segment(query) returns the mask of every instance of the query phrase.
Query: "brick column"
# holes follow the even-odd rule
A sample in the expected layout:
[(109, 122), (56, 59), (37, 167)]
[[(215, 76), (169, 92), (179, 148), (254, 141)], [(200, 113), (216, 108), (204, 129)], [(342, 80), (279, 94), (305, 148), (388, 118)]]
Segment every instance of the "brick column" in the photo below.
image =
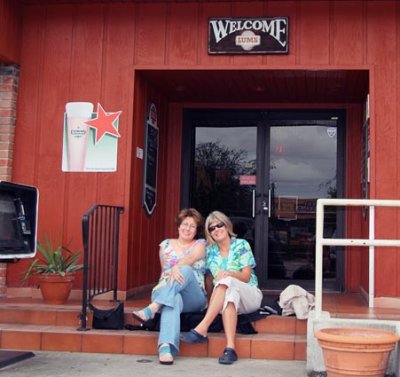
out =
[[(14, 147), (14, 143), (16, 119), (16, 109), (19, 78), (19, 67), (14, 64), (8, 65), (0, 64), (0, 180), (11, 181), (12, 177), (12, 167)], [(7, 264), (3, 263), (0, 263), (0, 297), (5, 295), (7, 286), (6, 285)]]

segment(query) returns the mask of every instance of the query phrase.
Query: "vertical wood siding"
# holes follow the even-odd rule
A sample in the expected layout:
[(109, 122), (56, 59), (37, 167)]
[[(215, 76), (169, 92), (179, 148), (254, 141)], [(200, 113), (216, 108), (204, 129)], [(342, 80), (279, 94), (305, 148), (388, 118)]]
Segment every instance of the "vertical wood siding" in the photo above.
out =
[[(346, 122), (347, 126), (346, 133), (346, 157), (345, 196), (349, 198), (356, 198), (360, 197), (360, 181), (357, 176), (361, 169), (361, 139), (363, 112), (363, 108), (361, 104), (354, 104), (347, 107), (347, 117)], [(364, 288), (368, 287), (368, 253), (366, 248), (358, 247), (351, 247), (346, 250), (345, 261), (346, 268), (345, 273), (346, 290), (359, 292), (360, 281)], [(361, 209), (353, 210), (346, 212), (345, 221), (345, 225), (348, 230), (347, 237), (360, 238), (363, 233), (367, 239), (367, 223), (360, 217), (361, 213)]]
[[(65, 241), (72, 239), (74, 246), (80, 246), (80, 220), (85, 210), (98, 201), (123, 206), (120, 288), (126, 290), (154, 282), (158, 274), (157, 244), (165, 237), (174, 235), (173, 217), (179, 207), (180, 147), (181, 113), (176, 111), (182, 104), (168, 103), (168, 93), (160, 93), (155, 86), (135, 74), (135, 67), (164, 68), (211, 69), (220, 66), (245, 69), (250, 66), (296, 69), (349, 69), (363, 65), (370, 68), (371, 104), (371, 196), (378, 198), (398, 198), (400, 184), (398, 135), (400, 111), (396, 98), (400, 98), (399, 79), (400, 58), (399, 47), (400, 4), (395, 1), (293, 1), (256, 2), (123, 3), (84, 5), (48, 5), (26, 6), (23, 11), (21, 50), (21, 85), (19, 102), (14, 180), (37, 185), (41, 191), (40, 230), (62, 230)], [(122, 110), (117, 173), (61, 173), (62, 116), (64, 103), (73, 100), (100, 102), (107, 111)], [(290, 20), (290, 54), (281, 56), (211, 56), (207, 55), (208, 17), (257, 16), (288, 16)], [(157, 208), (151, 219), (145, 215), (141, 204), (143, 161), (136, 158), (136, 148), (144, 145), (144, 117), (149, 101), (156, 101), (160, 117), (160, 159)], [(350, 110), (347, 131), (348, 142), (346, 167), (347, 197), (357, 197), (361, 194), (359, 156), (361, 104), (340, 104)], [(396, 249), (377, 250), (376, 274), (394, 279), (377, 279), (377, 295), (400, 296), (400, 252)], [(367, 289), (363, 275), (367, 269), (367, 262), (358, 250), (351, 250), (347, 257), (346, 288), (357, 289), (361, 282)], [(395, 228), (397, 238), (400, 233), (397, 210), (378, 211), (378, 228), (382, 236)], [(16, 273), (22, 264), (10, 266), (9, 283), (18, 284)], [(348, 217), (350, 233), (361, 225), (362, 218)], [(5, 0), (0, 0), (0, 6), (9, 3)], [(5, 49), (0, 43), (0, 53)]]
[(12, 0), (0, 0), (0, 63), (19, 63), (20, 31), (20, 6), (18, 1)]
[[(397, 116), (397, 110), (396, 89), (400, 83), (398, 77), (396, 59), (399, 46), (397, 37), (399, 21), (399, 3), (390, 1), (367, 1), (366, 22), (367, 63), (375, 65), (374, 78), (374, 106), (375, 114), (373, 114), (374, 123), (372, 129), (372, 160), (375, 165), (372, 170), (372, 179), (374, 183), (371, 188), (373, 197), (382, 198), (399, 198), (399, 188), (397, 156), (399, 149), (398, 141), (396, 137), (399, 120)], [(378, 252), (375, 275), (383, 278), (375, 279), (377, 296), (400, 296), (400, 287), (398, 283), (398, 276), (400, 272), (399, 255), (400, 249), (388, 248), (379, 248)], [(376, 237), (384, 238), (393, 237), (393, 232), (397, 227), (393, 225), (398, 223), (398, 212), (393, 209), (380, 209), (377, 213), (377, 224)], [(391, 280), (397, 278), (397, 285)], [(393, 279), (386, 279), (389, 275)], [(397, 239), (400, 233), (396, 233)]]

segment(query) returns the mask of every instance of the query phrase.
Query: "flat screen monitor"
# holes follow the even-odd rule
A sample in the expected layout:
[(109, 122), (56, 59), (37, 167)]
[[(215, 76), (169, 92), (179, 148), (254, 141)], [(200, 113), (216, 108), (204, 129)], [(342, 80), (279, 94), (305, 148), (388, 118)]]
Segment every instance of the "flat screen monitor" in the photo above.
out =
[(26, 258), (30, 258), (34, 256), (36, 252), (37, 230), (38, 198), (38, 191), (35, 187), (19, 184), (4, 181), (0, 181), (0, 260), (9, 260)]

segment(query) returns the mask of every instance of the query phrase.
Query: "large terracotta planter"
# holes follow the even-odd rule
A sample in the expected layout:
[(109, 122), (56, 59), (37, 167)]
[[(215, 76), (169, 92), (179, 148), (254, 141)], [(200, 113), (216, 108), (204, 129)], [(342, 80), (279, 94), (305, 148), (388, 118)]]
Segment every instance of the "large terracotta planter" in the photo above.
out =
[(38, 276), (38, 281), (39, 287), (43, 297), (45, 303), (50, 304), (64, 304), (68, 300), (70, 293), (72, 289), (73, 280), (75, 279), (75, 274), (70, 273), (63, 276), (56, 274), (44, 274)]
[(328, 377), (364, 376), (383, 377), (387, 368), (390, 353), (394, 348), (400, 337), (393, 332), (384, 330), (367, 328), (327, 328), (317, 331), (315, 334), (322, 349)]

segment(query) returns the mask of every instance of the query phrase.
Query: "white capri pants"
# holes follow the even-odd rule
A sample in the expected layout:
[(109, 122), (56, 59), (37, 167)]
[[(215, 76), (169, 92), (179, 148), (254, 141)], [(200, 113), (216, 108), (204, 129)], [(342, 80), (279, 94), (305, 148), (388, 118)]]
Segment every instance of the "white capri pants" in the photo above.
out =
[(215, 283), (215, 288), (219, 285), (223, 285), (227, 286), (227, 290), (225, 296), (224, 304), (221, 313), (224, 311), (228, 303), (232, 302), (235, 306), (237, 314), (246, 314), (251, 313), (259, 309), (262, 301), (263, 295), (260, 289), (256, 286), (252, 286), (237, 279), (232, 277), (227, 277), (220, 280)]

